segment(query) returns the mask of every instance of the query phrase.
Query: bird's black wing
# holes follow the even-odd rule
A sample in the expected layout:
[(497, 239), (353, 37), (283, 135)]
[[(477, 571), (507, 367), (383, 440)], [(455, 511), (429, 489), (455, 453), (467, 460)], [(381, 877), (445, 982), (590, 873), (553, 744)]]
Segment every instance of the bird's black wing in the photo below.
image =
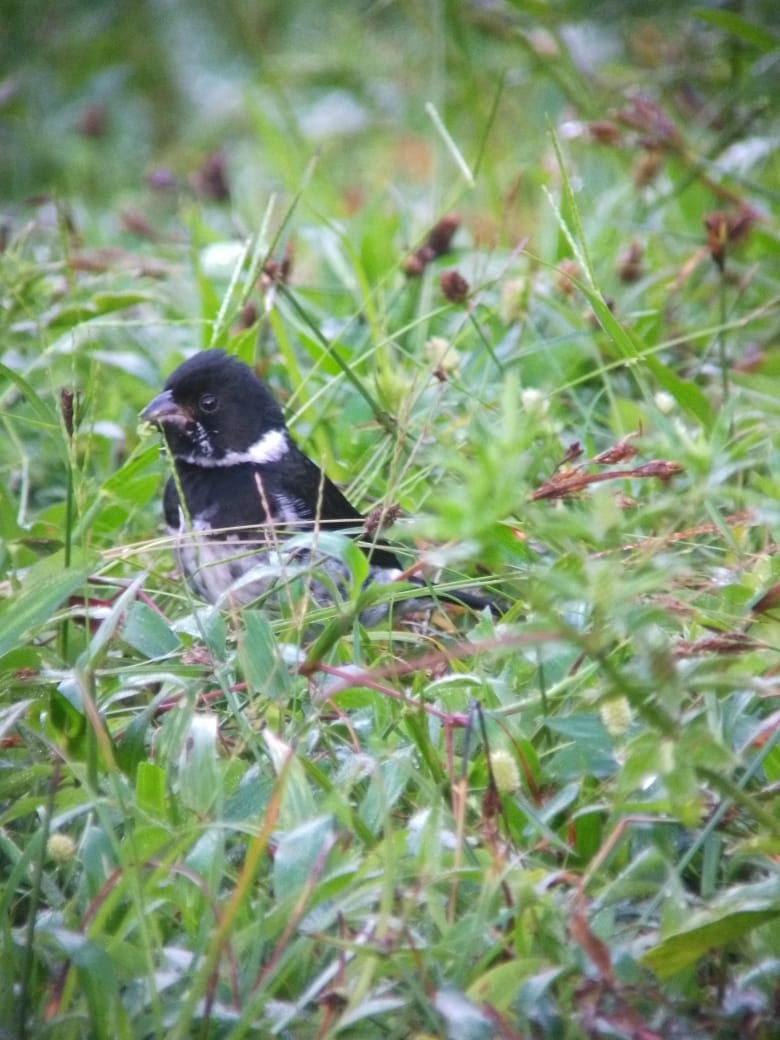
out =
[[(285, 466), (274, 472), (273, 479), (280, 493), (298, 504), (307, 521), (321, 521), (325, 530), (351, 529), (352, 533), (362, 530), (365, 519), (313, 461), (296, 448), (285, 459)], [(430, 590), (435, 598), (480, 612), (487, 606), (496, 617), (502, 615), (506, 608), (496, 601), (471, 590), (454, 590), (437, 592), (433, 585)], [(368, 545), (368, 539), (363, 535), (363, 546), (373, 566), (395, 570), (403, 570), (402, 564), (389, 546), (383, 541)], [(428, 584), (423, 578), (411, 577), (410, 584), (428, 588)]]
[[(270, 496), (283, 507), (288, 502), (300, 515), (301, 520), (311, 523), (321, 522), (324, 530), (348, 530), (356, 537), (360, 537), (365, 518), (314, 462), (294, 447), (285, 457), (283, 466), (260, 466), (262, 482)], [(364, 547), (373, 565), (380, 567), (400, 569), (401, 565), (393, 552), (382, 542)]]
[(166, 525), (170, 528), (175, 530), (180, 526), (179, 505), (179, 497), (173, 477), (169, 477), (165, 485), (163, 501), (163, 509)]

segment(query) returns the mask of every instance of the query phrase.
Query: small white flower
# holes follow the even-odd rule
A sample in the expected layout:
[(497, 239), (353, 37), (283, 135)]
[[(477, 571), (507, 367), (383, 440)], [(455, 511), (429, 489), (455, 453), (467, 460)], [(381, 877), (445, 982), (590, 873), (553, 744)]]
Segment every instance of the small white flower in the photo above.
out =
[(521, 391), (521, 400), (524, 410), (529, 416), (539, 419), (544, 418), (548, 413), (550, 404), (549, 399), (545, 393), (537, 388), (529, 387)]
[(459, 358), (453, 344), (445, 338), (435, 336), (428, 339), (426, 343), (426, 352), (433, 368), (446, 372), (455, 371), (459, 365)]
[(528, 292), (528, 286), (527, 279), (522, 276), (504, 281), (501, 286), (500, 299), (500, 316), (505, 324), (522, 321), (527, 314)]
[(667, 392), (663, 391), (658, 391), (654, 396), (654, 400), (657, 407), (662, 414), (667, 415), (671, 413), (676, 408), (676, 402), (673, 396)]

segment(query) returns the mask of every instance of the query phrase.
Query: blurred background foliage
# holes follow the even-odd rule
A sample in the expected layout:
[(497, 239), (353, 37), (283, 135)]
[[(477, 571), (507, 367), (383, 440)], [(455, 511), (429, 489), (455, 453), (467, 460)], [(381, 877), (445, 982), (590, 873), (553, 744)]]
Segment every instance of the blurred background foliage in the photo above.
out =
[[(536, 170), (541, 138), (568, 111), (577, 119), (603, 119), (621, 103), (621, 93), (651, 87), (658, 101), (695, 132), (703, 155), (738, 135), (772, 103), (778, 81), (770, 3), (746, 2), (736, 8), (755, 29), (753, 40), (733, 35), (726, 46), (712, 24), (733, 8), (661, 2), (649, 13), (640, 3), (403, 3), (258, 3), (151, 2), (51, 3), (5, 3), (0, 45), (3, 74), (0, 191), (17, 202), (43, 192), (111, 201), (145, 192), (144, 178), (162, 166), (182, 183), (196, 171), (204, 153), (226, 149), (242, 216), (252, 217), (270, 189), (288, 190), (316, 148), (321, 149), (320, 175), (332, 186), (340, 211), (366, 197), (416, 184), (425, 192), (442, 156), (433, 143), (424, 102), (434, 101), (455, 140), (466, 142), (467, 160), (478, 158), (482, 135), (490, 133), (489, 159), (481, 167), (477, 194), (504, 193), (525, 165)], [(526, 218), (534, 192), (532, 184), (520, 186), (521, 213)], [(762, 35), (767, 56), (765, 69), (753, 68)]]

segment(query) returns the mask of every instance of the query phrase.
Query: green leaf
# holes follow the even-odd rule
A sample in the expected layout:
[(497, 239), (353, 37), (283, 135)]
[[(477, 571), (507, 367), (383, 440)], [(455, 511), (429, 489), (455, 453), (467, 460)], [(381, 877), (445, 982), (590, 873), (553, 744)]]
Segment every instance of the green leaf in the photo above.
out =
[(133, 717), (121, 737), (117, 742), (115, 751), (117, 764), (128, 776), (132, 777), (136, 775), (136, 770), (146, 757), (146, 736), (153, 713), (148, 709)]
[(79, 663), (85, 667), (94, 668), (108, 651), (125, 613), (133, 603), (137, 594), (147, 575), (143, 572), (136, 577), (112, 603), (109, 612), (101, 621), (96, 631), (90, 640), (88, 648), (80, 656)]
[(45, 402), (28, 382), (16, 371), (0, 363), (0, 374), (6, 377), (19, 389), (30, 406), (36, 418), (44, 428), (56, 429), (60, 426), (57, 414), (52, 405)]
[(95, 293), (90, 297), (91, 304), (98, 315), (106, 314), (136, 306), (142, 303), (155, 302), (155, 298), (146, 292), (129, 291), (122, 291)]
[(636, 342), (632, 334), (615, 316), (598, 291), (579, 282), (579, 287), (587, 298), (604, 331), (609, 335), (627, 359), (635, 359), (647, 368), (662, 388), (672, 395), (679, 406), (692, 416), (708, 431), (712, 429), (716, 419), (708, 400), (702, 391), (692, 382), (682, 379), (675, 374), (656, 357), (645, 350)]
[(147, 658), (160, 658), (169, 655), (179, 648), (181, 643), (177, 635), (172, 631), (166, 618), (143, 602), (135, 601), (128, 608), (121, 634), (125, 641)]
[(780, 743), (770, 750), (764, 759), (763, 765), (765, 776), (770, 783), (776, 783), (780, 781)]
[(662, 388), (672, 395), (680, 407), (690, 415), (697, 419), (706, 431), (710, 431), (715, 423), (716, 417), (706, 396), (693, 382), (682, 379), (675, 374), (656, 357), (645, 354), (643, 358), (643, 363), (649, 370)]
[(86, 997), (90, 1012), (91, 1028), (90, 1035), (99, 1040), (114, 1040), (117, 1034), (115, 1028), (116, 1014), (119, 1008), (118, 995), (118, 984), (112, 958), (108, 956), (106, 950), (91, 941), (85, 940), (78, 944), (71, 954), (73, 962), (77, 970), (80, 986)]
[(26, 699), (3, 707), (0, 711), (0, 742), (4, 739), (9, 732), (14, 728), (19, 720), (23, 717), (27, 710), (34, 701), (31, 699)]
[[(124, 500), (139, 484), (143, 487), (148, 483), (151, 492), (159, 483), (159, 470), (155, 467), (160, 454), (159, 446), (156, 440), (144, 448), (140, 448), (105, 480), (102, 487), (103, 495), (117, 495)], [(132, 494), (133, 499), (138, 500), (138, 494)]]
[(686, 927), (667, 936), (643, 955), (642, 962), (664, 980), (684, 970), (713, 949), (719, 949), (741, 938), (762, 924), (780, 917), (780, 884), (776, 878), (769, 882), (727, 890), (718, 904), (692, 915)]
[(218, 765), (218, 751), (217, 747), (218, 723), (216, 715), (210, 714), (193, 715), (183, 747), (179, 765), (179, 794), (181, 802), (187, 807), (200, 814), (208, 812), (221, 794), (221, 786)]
[(133, 854), (138, 863), (158, 858), (171, 857), (171, 852), (176, 846), (183, 847), (186, 840), (186, 832), (182, 832), (181, 828), (176, 831), (172, 831), (167, 821), (163, 823), (143, 823), (139, 822), (134, 826), (132, 840)]
[(86, 555), (77, 560), (72, 560), (70, 567), (64, 568), (64, 552), (57, 552), (30, 567), (23, 576), (21, 589), (0, 611), (0, 657), (18, 646), (24, 637), (51, 622), (51, 616), (85, 581), (95, 566), (97, 559), (94, 555)]
[(598, 809), (583, 809), (574, 815), (574, 846), (577, 855), (585, 861), (589, 861), (598, 853), (603, 841), (603, 811)]
[(280, 818), (281, 825), (286, 829), (299, 826), (303, 820), (313, 817), (317, 814), (318, 806), (312, 794), (303, 765), (295, 756), (291, 762), (287, 760), (295, 754), (292, 748), (266, 728), (262, 734), (276, 773), (280, 774), (285, 770), (285, 780)]
[(166, 771), (155, 763), (147, 762), (141, 762), (136, 773), (136, 797), (139, 808), (157, 817), (164, 817), (166, 808)]
[(445, 1021), (447, 1028), (447, 1035), (450, 1040), (493, 1040), (496, 1034), (494, 1023), (480, 1006), (467, 999), (465, 995), (456, 990), (442, 987), (434, 996), (433, 1005)]
[(274, 857), (273, 873), (275, 898), (280, 900), (297, 895), (312, 876), (312, 871), (322, 867), (322, 858), (334, 843), (336, 835), (333, 819), (329, 816), (322, 816), (306, 822), (282, 835), (278, 843)]
[(289, 671), (282, 657), (273, 631), (266, 615), (257, 610), (245, 610), (242, 614), (243, 630), (239, 638), (239, 650), (245, 678), (252, 690), (272, 699), (285, 699), (290, 695), (291, 687)]
[(754, 46), (763, 53), (767, 53), (777, 47), (780, 42), (780, 36), (769, 31), (765, 26), (761, 26), (749, 21), (735, 12), (720, 9), (704, 8), (696, 8), (693, 12), (695, 17), (713, 26)]
[(472, 983), (466, 992), (469, 999), (482, 1006), (486, 1005), (505, 1013), (515, 1001), (520, 987), (527, 978), (540, 970), (545, 962), (538, 958), (516, 958), (491, 968)]
[(4, 484), (0, 482), (0, 538), (4, 541), (14, 541), (23, 538), (27, 532), (16, 523), (17, 506)]
[(86, 719), (80, 705), (74, 704), (72, 700), (59, 690), (54, 690), (51, 695), (50, 702), (50, 722), (57, 732), (63, 736), (70, 746), (84, 735), (86, 727)]
[(413, 771), (411, 749), (403, 749), (397, 751), (372, 770), (370, 783), (359, 808), (359, 814), (362, 821), (376, 834), (381, 832), (385, 820), (403, 794)]
[(127, 291), (129, 292), (96, 293), (87, 300), (67, 302), (61, 306), (54, 307), (46, 316), (46, 325), (54, 331), (62, 331), (96, 319), (102, 316), (146, 302), (153, 299), (146, 293)]

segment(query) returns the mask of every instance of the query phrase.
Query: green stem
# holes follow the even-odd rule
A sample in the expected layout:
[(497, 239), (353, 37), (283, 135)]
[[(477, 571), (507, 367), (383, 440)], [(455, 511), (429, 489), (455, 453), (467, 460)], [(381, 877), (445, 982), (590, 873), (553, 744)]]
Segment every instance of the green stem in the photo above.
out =
[(28, 1035), (27, 1022), (27, 1014), (34, 962), (35, 933), (37, 914), (41, 896), (43, 873), (55, 797), (60, 775), (60, 763), (57, 759), (54, 763), (48, 787), (47, 804), (38, 838), (39, 842), (34, 861), (31, 861), (32, 881), (29, 897), (29, 909), (25, 932), (25, 942), (22, 963), (19, 998), (17, 1006), (17, 1035), (20, 1040), (25, 1040)]
[(724, 405), (728, 401), (730, 394), (730, 385), (728, 363), (726, 348), (726, 334), (727, 308), (725, 271), (721, 271), (719, 299), (720, 309), (718, 335), (718, 352)]

